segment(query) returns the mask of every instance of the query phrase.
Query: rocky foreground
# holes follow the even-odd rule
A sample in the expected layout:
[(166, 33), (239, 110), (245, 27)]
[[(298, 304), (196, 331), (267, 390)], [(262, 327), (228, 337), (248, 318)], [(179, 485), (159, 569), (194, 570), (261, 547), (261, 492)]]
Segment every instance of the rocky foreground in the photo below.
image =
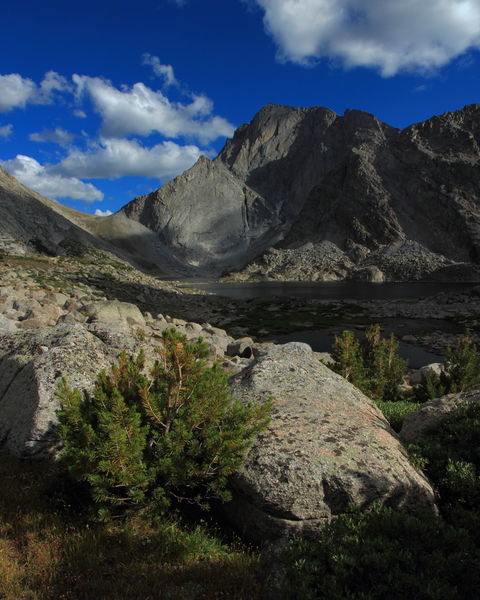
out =
[[(271, 302), (270, 311), (251, 302), (244, 303), (212, 298), (145, 275), (110, 254), (98, 251), (83, 258), (5, 255), (0, 262), (0, 446), (22, 458), (51, 459), (60, 451), (53, 429), (59, 404), (54, 394), (60, 379), (65, 376), (72, 385), (89, 390), (99, 370), (109, 368), (124, 347), (133, 354), (143, 348), (151, 365), (163, 330), (172, 326), (193, 341), (201, 337), (210, 345), (209, 361), (219, 361), (231, 376), (231, 393), (242, 400), (260, 401), (268, 396), (275, 400), (271, 426), (254, 444), (243, 467), (234, 479), (234, 500), (225, 508), (229, 518), (247, 537), (261, 541), (297, 534), (313, 536), (327, 520), (345, 511), (351, 503), (366, 508), (379, 499), (389, 506), (408, 511), (422, 505), (435, 510), (435, 497), (429, 482), (411, 464), (399, 439), (373, 402), (326, 366), (308, 345), (296, 343), (278, 345), (255, 342), (252, 338), (232, 336), (218, 324), (223, 322), (231, 332), (248, 331), (237, 319), (243, 314), (245, 326), (253, 313), (274, 314), (282, 307)], [(412, 303), (378, 304), (377, 314), (417, 317), (435, 309), (441, 318), (461, 315), (472, 320), (479, 296), (475, 290), (461, 295)], [(356, 314), (353, 304), (308, 302), (303, 307), (340, 319), (341, 310)], [(371, 311), (373, 303), (367, 303), (355, 310)]]

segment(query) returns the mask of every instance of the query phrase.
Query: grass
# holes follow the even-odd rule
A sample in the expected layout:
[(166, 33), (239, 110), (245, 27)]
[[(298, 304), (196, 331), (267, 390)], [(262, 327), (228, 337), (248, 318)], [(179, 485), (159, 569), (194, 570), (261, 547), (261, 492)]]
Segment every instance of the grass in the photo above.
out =
[(0, 594), (1, 600), (93, 599), (199, 599), (261, 599), (258, 555), (247, 549), (223, 542), (203, 523), (190, 526), (182, 525), (178, 518), (164, 519), (155, 523), (140, 515), (126, 521), (103, 524), (90, 522), (68, 506), (61, 506), (47, 491), (57, 479), (54, 469), (37, 464), (23, 463), (3, 453), (0, 457)]

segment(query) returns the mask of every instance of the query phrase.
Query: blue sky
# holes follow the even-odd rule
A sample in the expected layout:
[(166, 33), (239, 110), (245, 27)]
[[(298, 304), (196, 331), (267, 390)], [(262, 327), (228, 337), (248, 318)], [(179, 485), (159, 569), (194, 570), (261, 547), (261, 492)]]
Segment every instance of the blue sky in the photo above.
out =
[(201, 153), (213, 158), (237, 126), (252, 119), (255, 113), (268, 102), (298, 106), (326, 106), (341, 114), (347, 108), (362, 109), (399, 128), (480, 100), (480, 0), (136, 0), (66, 2), (62, 0), (7, 2), (2, 6), (2, 35), (0, 39), (0, 163), (23, 182), (44, 195), (86, 212), (115, 211), (135, 196), (151, 191), (192, 165)]

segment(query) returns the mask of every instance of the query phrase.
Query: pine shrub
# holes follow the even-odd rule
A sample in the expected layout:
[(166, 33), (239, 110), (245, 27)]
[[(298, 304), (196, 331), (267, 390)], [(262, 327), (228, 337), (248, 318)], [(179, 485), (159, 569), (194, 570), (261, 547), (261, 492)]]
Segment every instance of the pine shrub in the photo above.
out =
[(446, 351), (445, 360), (442, 371), (439, 375), (431, 370), (424, 378), (418, 389), (417, 394), (418, 399), (422, 401), (440, 397), (446, 394), (468, 391), (480, 386), (480, 354), (472, 338), (468, 334), (461, 337), (454, 346), (448, 346)]
[(98, 375), (93, 392), (89, 394), (69, 387), (66, 381), (62, 381), (57, 393), (60, 403), (58, 433), (63, 445), (62, 459), (74, 480), (86, 483), (101, 516), (106, 517), (112, 513), (121, 514), (125, 509), (147, 505), (159, 511), (166, 510), (173, 499), (189, 501), (207, 507), (210, 499), (225, 501), (231, 498), (227, 487), (228, 477), (238, 469), (255, 436), (268, 425), (271, 403), (245, 405), (229, 396), (226, 377), (217, 365), (207, 368), (204, 361), (209, 347), (201, 341), (191, 344), (175, 330), (165, 330), (162, 335), (162, 345), (158, 351), (159, 357), (149, 374), (145, 374), (145, 360), (142, 352), (135, 358), (121, 352), (118, 365), (113, 365), (110, 373), (102, 372)]
[(344, 331), (341, 336), (336, 336), (332, 349), (332, 355), (334, 362), (332, 369), (344, 377), (374, 400), (395, 401), (401, 398), (399, 388), (406, 370), (406, 361), (397, 354), (399, 345), (393, 334), (388, 339), (382, 338), (379, 325), (373, 325), (366, 332), (364, 339), (359, 341), (351, 331)]

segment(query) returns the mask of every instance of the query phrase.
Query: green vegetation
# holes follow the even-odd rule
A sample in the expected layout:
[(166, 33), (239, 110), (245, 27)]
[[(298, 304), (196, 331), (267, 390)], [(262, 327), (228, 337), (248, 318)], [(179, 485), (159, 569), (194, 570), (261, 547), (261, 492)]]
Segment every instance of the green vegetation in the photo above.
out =
[(398, 356), (398, 343), (392, 334), (389, 339), (381, 338), (380, 325), (373, 325), (366, 332), (364, 338), (360, 340), (350, 331), (344, 331), (341, 336), (336, 336), (332, 349), (333, 364), (328, 366), (344, 377), (376, 402), (394, 430), (400, 431), (404, 418), (421, 406), (422, 402), (450, 393), (467, 391), (480, 386), (480, 354), (474, 342), (468, 334), (461, 337), (455, 345), (448, 347), (442, 372), (439, 376), (431, 370), (418, 387), (411, 391), (402, 391), (400, 387), (406, 372), (407, 362)]
[(247, 329), (250, 335), (264, 336), (268, 335), (285, 334), (301, 330), (308, 330), (323, 329), (338, 325), (339, 321), (351, 323), (363, 323), (364, 319), (357, 316), (362, 314), (362, 309), (356, 305), (350, 304), (346, 307), (341, 307), (334, 303), (330, 304), (318, 304), (297, 300), (266, 300), (253, 299), (243, 301), (237, 313), (236, 318), (229, 323), (229, 327), (241, 327)]
[[(212, 500), (228, 500), (228, 475), (237, 468), (254, 435), (266, 425), (271, 405), (243, 407), (228, 395), (225, 378), (217, 367), (208, 370), (203, 361), (207, 349), (203, 343), (189, 345), (174, 329), (163, 333), (163, 344), (154, 367), (146, 374), (143, 354), (135, 358), (124, 354), (109, 373), (100, 373), (91, 395), (84, 395), (63, 383), (58, 393), (62, 403), (59, 430), (65, 449), (62, 461), (54, 466), (30, 465), (0, 454), (0, 598), (7, 600), (91, 599), (164, 598), (175, 600), (243, 599), (258, 600), (263, 597), (259, 556), (236, 544), (228, 544), (198, 516), (212, 513), (184, 509), (186, 505), (203, 508)], [(368, 511), (353, 509), (325, 527), (316, 541), (295, 539), (276, 560), (284, 572), (283, 595), (284, 600), (404, 600), (461, 600), (478, 597), (480, 586), (480, 405), (472, 404), (459, 409), (409, 447), (413, 463), (425, 470), (439, 494), (440, 517), (426, 511), (408, 515), (377, 504)], [(404, 399), (398, 390), (406, 365), (398, 356), (395, 338), (381, 339), (379, 326), (373, 326), (359, 342), (350, 331), (337, 338), (334, 352), (335, 368), (372, 397), (397, 431), (406, 415), (420, 405)], [(448, 381), (449, 390), (465, 390), (478, 385), (478, 351), (467, 335), (448, 351), (442, 386)], [(97, 515), (93, 520), (88, 508), (93, 504)], [(71, 479), (65, 479), (63, 468), (67, 467)]]
[(99, 373), (92, 395), (83, 395), (63, 382), (58, 392), (62, 405), (58, 430), (64, 444), (63, 458), (56, 465), (27, 464), (0, 454), (0, 598), (7, 600), (22, 598), (31, 600), (163, 598), (182, 600), (209, 600), (215, 598), (260, 600), (261, 596), (259, 557), (236, 542), (223, 542), (209, 513), (202, 512), (210, 500), (227, 500), (230, 496), (227, 486), (228, 476), (238, 468), (255, 434), (267, 425), (271, 405), (245, 406), (230, 397), (224, 376), (217, 367), (207, 368), (203, 360), (207, 351), (205, 343), (187, 344), (185, 337), (172, 330), (163, 332), (163, 345), (151, 373), (145, 375), (143, 354), (135, 358), (123, 354), (110, 373)]
[(410, 515), (396, 512), (388, 508), (377, 506), (372, 511), (364, 513), (358, 511), (340, 517), (325, 528), (317, 542), (299, 540), (291, 543), (283, 557), (288, 582), (284, 597), (289, 600), (403, 600), (408, 597), (417, 600), (464, 600), (468, 598), (477, 598), (480, 581), (480, 547), (476, 544), (470, 530), (455, 527), (430, 514)]
[(107, 522), (92, 522), (72, 507), (59, 502), (57, 491), (60, 474), (56, 467), (16, 460), (11, 456), (0, 452), (0, 599), (5, 600), (89, 600), (97, 598), (104, 600), (158, 599), (179, 600), (258, 600), (262, 599), (258, 554), (236, 542), (225, 543), (213, 527), (205, 522), (190, 525), (174, 515), (153, 521), (141, 514)]
[(415, 463), (423, 466), (439, 492), (440, 518), (428, 512), (412, 515), (396, 512), (386, 507), (376, 506), (369, 512), (354, 511), (337, 519), (325, 528), (316, 542), (297, 540), (290, 544), (282, 558), (287, 580), (285, 598), (303, 600), (323, 599), (328, 600), (402, 600), (409, 597), (418, 600), (463, 600), (467, 598), (478, 598), (480, 580), (480, 450), (478, 433), (480, 428), (480, 405), (472, 404), (458, 410), (416, 442), (410, 449)]
[(410, 413), (414, 412), (420, 408), (422, 404), (419, 402), (415, 402), (407, 400), (390, 401), (376, 400), (375, 402), (382, 412), (392, 428), (397, 432), (400, 432), (404, 420)]
[(217, 365), (207, 369), (203, 360), (208, 352), (208, 346), (202, 342), (188, 344), (185, 337), (173, 329), (164, 331), (159, 356), (148, 377), (144, 372), (144, 357), (142, 353), (135, 359), (122, 353), (118, 366), (113, 366), (110, 374), (103, 372), (99, 374), (93, 393), (83, 395), (64, 381), (57, 394), (61, 402), (58, 431), (64, 447), (61, 459), (74, 480), (85, 484), (102, 517), (121, 513), (127, 508), (149, 506), (157, 513), (165, 511), (173, 501), (185, 500), (206, 507), (210, 499), (229, 500), (230, 494), (227, 488), (228, 477), (237, 470), (256, 434), (267, 426), (272, 403), (245, 405), (229, 396), (226, 377)]
[(436, 483), (444, 505), (449, 511), (455, 506), (479, 511), (480, 502), (480, 406), (477, 402), (460, 407), (433, 429), (425, 434), (409, 448), (416, 462), (421, 461), (424, 469), (427, 473)]
[(429, 399), (437, 398), (446, 394), (468, 391), (476, 387), (480, 386), (480, 354), (475, 344), (469, 335), (465, 335), (453, 346), (448, 346), (446, 351), (445, 360), (442, 371), (439, 375), (430, 370), (428, 374), (424, 379), (417, 393), (417, 397), (423, 401)]
[(398, 356), (398, 343), (392, 333), (389, 339), (381, 338), (380, 325), (373, 325), (366, 331), (364, 339), (360, 341), (349, 331), (344, 331), (342, 336), (336, 336), (332, 349), (332, 356), (334, 363), (331, 368), (344, 377), (374, 400), (395, 401), (401, 398), (399, 387), (406, 372), (406, 361)]

